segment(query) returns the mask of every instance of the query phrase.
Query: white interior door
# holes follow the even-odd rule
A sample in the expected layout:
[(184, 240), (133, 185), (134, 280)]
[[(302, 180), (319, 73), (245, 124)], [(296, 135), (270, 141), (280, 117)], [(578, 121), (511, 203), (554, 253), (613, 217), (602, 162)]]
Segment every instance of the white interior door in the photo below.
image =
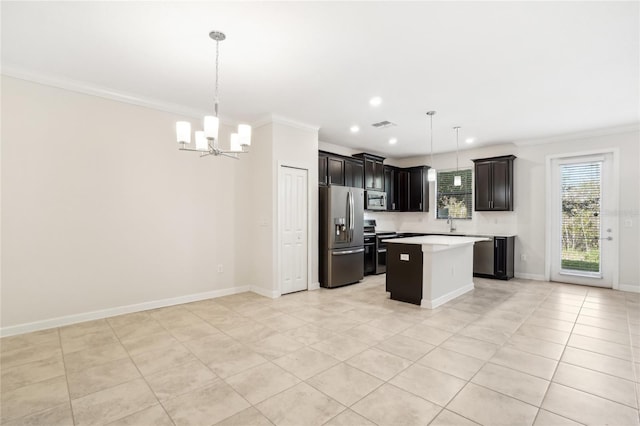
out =
[(614, 280), (614, 274), (617, 267), (617, 222), (613, 173), (613, 157), (611, 153), (594, 155), (551, 159), (551, 248), (550, 252), (551, 280), (562, 282), (612, 288)]
[(280, 171), (280, 196), (279, 204), (280, 226), (280, 284), (281, 294), (289, 293), (308, 289), (308, 219), (307, 170), (281, 166)]

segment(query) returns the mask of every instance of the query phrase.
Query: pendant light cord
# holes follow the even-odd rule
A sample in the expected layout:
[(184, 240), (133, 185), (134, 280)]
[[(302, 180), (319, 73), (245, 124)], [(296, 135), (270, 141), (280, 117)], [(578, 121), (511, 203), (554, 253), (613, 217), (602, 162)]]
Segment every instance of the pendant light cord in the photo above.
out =
[(456, 172), (460, 171), (459, 170), (459, 131), (459, 127), (456, 127)]
[(430, 117), (430, 145), (431, 163), (431, 167), (433, 167), (433, 114), (431, 114)]
[(218, 117), (218, 113), (219, 91), (218, 85), (219, 75), (219, 42), (220, 41), (216, 40), (216, 46), (215, 67), (216, 71), (215, 82), (215, 93), (214, 104), (215, 116)]

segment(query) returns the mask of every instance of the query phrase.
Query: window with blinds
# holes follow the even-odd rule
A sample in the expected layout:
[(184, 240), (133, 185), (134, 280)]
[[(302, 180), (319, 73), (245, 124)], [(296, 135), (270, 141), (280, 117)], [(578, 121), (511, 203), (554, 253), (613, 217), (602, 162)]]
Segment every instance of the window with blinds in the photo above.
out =
[(590, 163), (568, 164), (561, 166), (562, 233), (562, 255), (561, 266), (563, 270), (569, 270), (589, 272), (600, 272), (600, 238), (601, 162), (588, 162)]
[[(436, 201), (437, 205), (436, 214), (436, 218), (441, 219), (446, 219), (449, 217), (463, 219), (471, 219), (472, 213), (472, 169), (464, 169), (457, 171), (445, 171), (437, 173), (436, 190)], [(462, 185), (458, 186), (454, 185), (454, 176), (461, 176)]]

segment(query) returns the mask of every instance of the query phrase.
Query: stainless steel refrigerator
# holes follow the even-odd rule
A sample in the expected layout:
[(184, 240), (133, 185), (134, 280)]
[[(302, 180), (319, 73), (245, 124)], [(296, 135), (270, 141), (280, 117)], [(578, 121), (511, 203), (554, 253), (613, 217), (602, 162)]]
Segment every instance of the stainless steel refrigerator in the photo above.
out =
[(364, 190), (360, 188), (337, 186), (319, 187), (320, 222), (319, 231), (320, 253), (320, 283), (322, 287), (332, 288), (357, 282), (363, 279), (364, 275), (364, 196)]

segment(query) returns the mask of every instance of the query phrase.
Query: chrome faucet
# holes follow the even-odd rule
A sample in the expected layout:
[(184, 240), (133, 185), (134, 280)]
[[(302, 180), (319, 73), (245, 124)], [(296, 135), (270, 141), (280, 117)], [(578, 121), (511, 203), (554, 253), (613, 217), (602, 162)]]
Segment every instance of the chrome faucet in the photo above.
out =
[(456, 231), (456, 226), (454, 222), (454, 218), (449, 215), (447, 219), (447, 224), (449, 224), (449, 232), (453, 232)]

